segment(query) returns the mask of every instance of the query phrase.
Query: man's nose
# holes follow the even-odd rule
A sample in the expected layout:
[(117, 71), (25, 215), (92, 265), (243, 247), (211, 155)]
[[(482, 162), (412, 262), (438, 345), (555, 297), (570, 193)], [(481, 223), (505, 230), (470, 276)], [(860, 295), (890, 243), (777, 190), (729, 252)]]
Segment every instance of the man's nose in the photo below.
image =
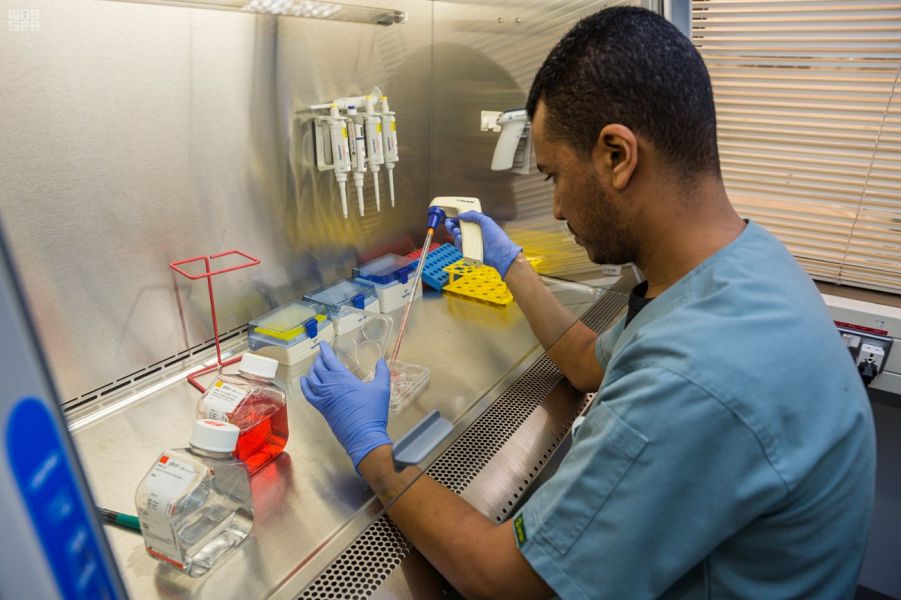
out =
[(558, 194), (555, 192), (553, 195), (552, 209), (553, 215), (557, 220), (566, 220), (562, 210), (561, 204), (558, 198)]

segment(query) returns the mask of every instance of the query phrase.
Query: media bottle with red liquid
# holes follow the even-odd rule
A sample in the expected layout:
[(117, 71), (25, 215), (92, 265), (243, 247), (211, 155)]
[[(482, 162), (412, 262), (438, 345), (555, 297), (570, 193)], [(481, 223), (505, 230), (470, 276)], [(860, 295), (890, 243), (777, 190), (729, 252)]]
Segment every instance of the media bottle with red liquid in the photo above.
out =
[(197, 408), (197, 418), (222, 420), (236, 425), (240, 431), (234, 456), (245, 463), (252, 476), (283, 451), (288, 439), (288, 425), (286, 395), (273, 381), (279, 364), (276, 360), (246, 352), (241, 359), (238, 374), (226, 374), (220, 371), (217, 378), (200, 399)]

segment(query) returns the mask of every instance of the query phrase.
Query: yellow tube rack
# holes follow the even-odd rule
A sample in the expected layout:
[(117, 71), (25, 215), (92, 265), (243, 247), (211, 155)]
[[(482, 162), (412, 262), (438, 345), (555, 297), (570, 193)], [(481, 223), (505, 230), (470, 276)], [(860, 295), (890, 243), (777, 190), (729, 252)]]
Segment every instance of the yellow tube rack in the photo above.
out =
[(478, 301), (494, 306), (505, 307), (513, 303), (514, 299), (509, 289), (495, 269), (484, 264), (473, 264), (466, 259), (462, 259), (444, 268), (448, 275), (448, 282), (442, 290), (448, 294)]

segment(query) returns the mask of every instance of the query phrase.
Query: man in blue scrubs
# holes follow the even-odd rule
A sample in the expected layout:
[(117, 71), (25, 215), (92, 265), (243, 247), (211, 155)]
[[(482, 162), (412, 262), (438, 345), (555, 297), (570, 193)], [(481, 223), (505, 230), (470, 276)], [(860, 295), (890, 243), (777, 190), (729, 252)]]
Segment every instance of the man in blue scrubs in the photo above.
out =
[[(506, 524), (494, 525), (451, 491), (422, 476), (388, 509), (393, 521), (438, 570), (468, 598), (655, 598), (851, 598), (865, 547), (873, 496), (875, 452), (872, 419), (864, 388), (812, 282), (777, 240), (756, 223), (743, 221), (732, 209), (720, 175), (712, 88), (702, 60), (689, 41), (661, 17), (638, 8), (612, 8), (582, 20), (552, 51), (535, 78), (528, 103), (539, 169), (555, 182), (553, 208), (595, 263), (636, 263), (648, 280), (634, 288), (626, 317), (599, 338), (557, 303), (511, 241), (490, 218), (477, 214), (460, 215), (483, 226), (486, 261), (501, 273), (552, 359), (577, 389), (600, 392), (559, 469)], [(365, 385), (349, 375), (325, 344), (320, 357), (302, 385), (307, 399), (319, 409), (359, 470), (382, 500), (391, 499), (416, 477), (414, 468), (394, 474), (387, 432), (388, 372), (382, 364), (374, 381)]]

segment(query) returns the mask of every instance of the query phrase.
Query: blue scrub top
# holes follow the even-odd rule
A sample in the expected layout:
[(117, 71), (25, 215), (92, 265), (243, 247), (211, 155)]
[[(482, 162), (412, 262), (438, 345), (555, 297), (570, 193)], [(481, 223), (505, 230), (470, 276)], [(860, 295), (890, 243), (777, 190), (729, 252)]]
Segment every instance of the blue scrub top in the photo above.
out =
[(557, 473), (533, 494), (513, 520), (521, 553), (561, 598), (852, 598), (864, 552), (874, 493), (875, 441), (871, 412), (862, 382), (813, 283), (777, 239), (751, 221), (740, 236), (653, 300), (625, 328), (622, 320), (598, 339), (597, 356), (606, 373), (597, 397)]

